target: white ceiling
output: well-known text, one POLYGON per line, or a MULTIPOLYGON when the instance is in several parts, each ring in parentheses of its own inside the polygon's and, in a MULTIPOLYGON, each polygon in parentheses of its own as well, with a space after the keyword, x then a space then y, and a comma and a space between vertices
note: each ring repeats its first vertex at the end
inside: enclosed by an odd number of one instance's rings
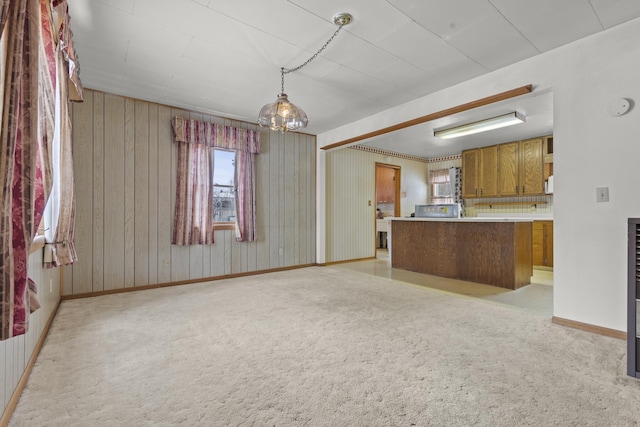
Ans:
MULTIPOLYGON (((338 12, 349 12, 355 17, 318 58, 302 69, 285 76, 285 90, 291 101, 305 110, 309 118, 308 133, 318 134, 530 57, 636 18, 640 16, 640 0, 225 0, 71 0, 69 6, 83 85, 89 88, 254 123, 261 106, 274 101, 280 89, 280 67, 295 68, 313 55, 337 29, 331 19, 338 12)), ((505 102, 398 132, 366 142, 370 146, 427 157, 454 152, 466 144, 487 145, 478 134, 472 140, 458 139, 457 146, 442 147, 431 131, 450 123, 471 121, 516 109, 527 114, 527 123, 491 133, 492 143, 552 132, 552 93, 522 96, 513 103, 505 102)))

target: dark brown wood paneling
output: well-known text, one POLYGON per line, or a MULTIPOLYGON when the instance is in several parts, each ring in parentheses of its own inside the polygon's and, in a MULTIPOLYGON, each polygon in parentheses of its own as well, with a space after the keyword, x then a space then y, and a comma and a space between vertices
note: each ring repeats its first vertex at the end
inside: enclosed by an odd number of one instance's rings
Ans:
POLYGON ((514 267, 515 269, 516 288, 530 283, 531 276, 533 275, 532 248, 532 227, 530 223, 522 222, 514 223, 514 245, 515 251, 514 255, 515 263, 514 267))
POLYGON ((457 226, 460 245, 457 245, 459 262, 458 266, 460 279, 503 287, 510 288, 513 284, 514 257, 513 252, 513 223, 461 223, 457 226))
POLYGON ((437 264, 437 274, 446 277, 456 277, 457 265, 459 264, 459 260, 455 253, 451 250, 457 246, 457 228, 455 224, 450 222, 434 222, 435 229, 433 235, 437 237, 438 241, 436 253, 434 255, 434 259, 437 264), (442 254, 449 254, 446 256, 442 256, 442 254))
POLYGON ((392 221, 392 267, 445 277, 483 283, 514 290, 531 282, 532 266, 531 222, 467 222, 445 221, 418 221, 392 221))

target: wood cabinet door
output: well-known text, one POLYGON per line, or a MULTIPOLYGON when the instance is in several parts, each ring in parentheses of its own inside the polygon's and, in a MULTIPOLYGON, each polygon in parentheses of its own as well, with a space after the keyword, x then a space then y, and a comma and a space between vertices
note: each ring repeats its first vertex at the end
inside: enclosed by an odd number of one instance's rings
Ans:
POLYGON ((509 143, 498 145, 498 195, 503 196, 513 196, 519 194, 519 165, 518 158, 519 146, 518 142, 509 143))
POLYGON ((545 221, 544 234, 544 265, 549 267, 553 267, 554 252, 553 249, 553 221, 545 221))
POLYGON ((386 204, 395 203, 396 184, 395 179, 395 169, 387 167, 382 167, 378 166, 376 169, 376 199, 377 203, 384 203, 386 204))
POLYGON ((544 193, 543 162, 543 152, 542 150, 543 142, 542 138, 537 138, 520 142, 519 153, 520 160, 519 175, 520 194, 525 195, 538 195, 544 193))
POLYGON ((544 265, 544 229, 542 221, 533 221, 532 226, 532 257, 533 265, 537 265, 540 266, 544 265))
POLYGON ((533 265, 553 267, 553 221, 533 221, 532 226, 532 247, 533 265))
POLYGON ((467 150, 462 152, 462 198, 474 198, 478 196, 478 163, 479 154, 477 149, 472 150, 467 150))
POLYGON ((479 197, 494 197, 498 195, 497 182, 497 166, 498 168, 497 158, 498 146, 492 146, 479 149, 479 160, 478 164, 479 182, 479 197))

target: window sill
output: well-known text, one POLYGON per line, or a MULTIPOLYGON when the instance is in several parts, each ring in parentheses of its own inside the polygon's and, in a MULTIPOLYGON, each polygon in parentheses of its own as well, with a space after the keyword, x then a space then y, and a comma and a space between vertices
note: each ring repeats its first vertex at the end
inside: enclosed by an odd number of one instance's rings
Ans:
POLYGON ((214 222, 214 230, 235 230, 236 228, 236 223, 234 222, 214 222))

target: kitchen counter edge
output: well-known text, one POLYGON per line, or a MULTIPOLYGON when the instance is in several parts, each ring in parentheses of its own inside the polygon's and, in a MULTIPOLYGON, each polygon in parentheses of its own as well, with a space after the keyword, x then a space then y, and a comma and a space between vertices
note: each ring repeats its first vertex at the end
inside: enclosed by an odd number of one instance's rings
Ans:
POLYGON ((442 222, 480 222, 484 223, 499 222, 501 223, 506 222, 532 222, 541 219, 537 218, 490 218, 476 217, 454 218, 432 218, 402 217, 388 217, 384 219, 395 221, 411 221, 442 222))

